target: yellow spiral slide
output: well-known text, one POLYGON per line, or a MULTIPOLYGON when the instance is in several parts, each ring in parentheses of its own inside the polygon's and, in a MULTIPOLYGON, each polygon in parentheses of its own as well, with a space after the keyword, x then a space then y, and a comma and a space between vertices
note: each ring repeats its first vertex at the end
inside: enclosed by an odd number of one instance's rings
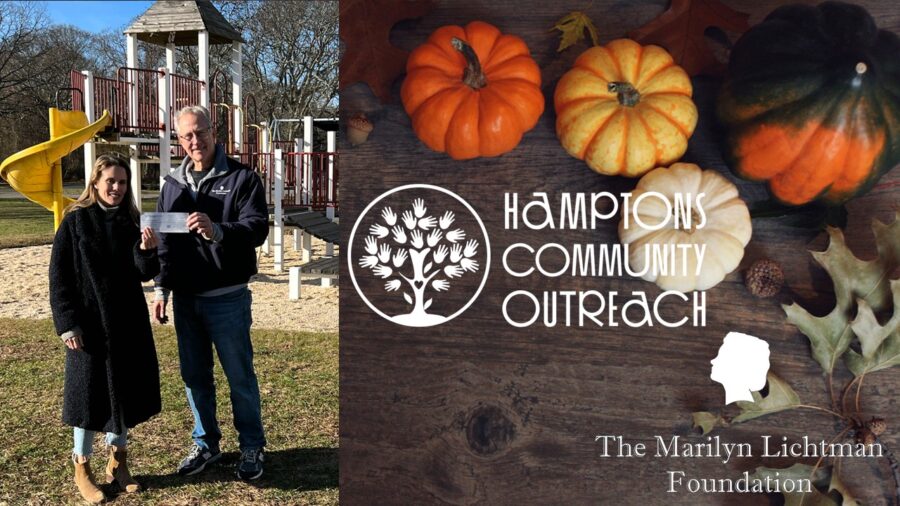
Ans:
POLYGON ((110 116, 107 110, 96 122, 89 123, 84 112, 78 111, 63 111, 52 107, 49 111, 50 129, 50 140, 18 152, 5 159, 0 166, 0 176, 14 189, 29 199, 54 213, 54 229, 58 228, 65 208, 73 200, 64 196, 60 160, 67 155, 90 140, 110 123, 110 116))

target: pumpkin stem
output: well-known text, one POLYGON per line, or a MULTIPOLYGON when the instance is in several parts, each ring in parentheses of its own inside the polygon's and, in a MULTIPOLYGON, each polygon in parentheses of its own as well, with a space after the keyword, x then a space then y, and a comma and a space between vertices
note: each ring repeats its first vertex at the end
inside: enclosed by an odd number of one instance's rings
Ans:
POLYGON ((851 81, 851 85, 856 88, 860 87, 862 85, 862 81, 864 74, 868 71, 868 67, 865 62, 859 62, 855 65, 855 69, 856 74, 851 81))
POLYGON ((475 52, 470 45, 460 39, 454 37, 451 41, 452 46, 457 50, 461 52, 465 58, 467 63, 467 67, 463 76, 463 82, 470 87, 474 89, 479 89, 487 86, 487 80, 484 74, 479 60, 475 52))
POLYGON ((682 228, 690 235, 697 231, 698 227, 697 225, 700 221, 700 217, 698 213, 695 209, 691 209, 690 213, 691 217, 690 227, 685 223, 682 224, 682 228))
POLYGON ((629 107, 634 107, 640 102, 640 93, 635 89, 633 85, 627 82, 610 82, 608 85, 608 92, 617 93, 618 102, 622 105, 629 107))

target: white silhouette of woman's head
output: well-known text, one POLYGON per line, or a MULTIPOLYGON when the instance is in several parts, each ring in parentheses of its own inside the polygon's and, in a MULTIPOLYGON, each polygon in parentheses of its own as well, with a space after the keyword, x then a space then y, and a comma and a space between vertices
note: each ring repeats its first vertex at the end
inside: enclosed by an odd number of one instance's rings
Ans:
POLYGON ((711 361, 712 366, 711 379, 723 385, 726 392, 726 405, 739 400, 750 401, 754 400, 751 393, 761 390, 765 387, 767 375, 770 365, 769 359, 770 355, 769 345, 766 341, 752 336, 736 332, 730 332, 724 339, 716 358, 711 361))

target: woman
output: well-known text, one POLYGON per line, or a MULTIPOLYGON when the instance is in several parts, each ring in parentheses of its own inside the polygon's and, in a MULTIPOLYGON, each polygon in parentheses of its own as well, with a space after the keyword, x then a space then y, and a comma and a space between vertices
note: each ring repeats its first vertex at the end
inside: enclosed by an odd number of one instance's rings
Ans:
POLYGON ((55 236, 50 263, 50 298, 55 328, 66 345, 63 421, 74 428, 74 447, 75 483, 84 499, 93 503, 105 501, 104 494, 93 479, 89 463, 95 431, 105 431, 110 460, 106 468, 107 482, 115 481, 122 490, 133 493, 141 487, 129 474, 126 459, 127 430, 159 413, 161 407, 158 363, 141 282, 158 274, 157 237, 150 228, 138 230, 139 213, 130 188, 131 177, 128 160, 119 154, 105 154, 97 159, 87 188, 69 208, 55 236))

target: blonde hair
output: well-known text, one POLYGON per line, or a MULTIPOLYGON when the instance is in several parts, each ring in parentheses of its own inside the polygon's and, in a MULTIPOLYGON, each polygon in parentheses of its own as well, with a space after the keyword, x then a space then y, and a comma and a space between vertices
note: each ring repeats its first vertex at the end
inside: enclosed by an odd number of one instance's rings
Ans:
POLYGON ((132 174, 128 157, 118 152, 109 152, 98 157, 94 164, 90 178, 85 189, 75 202, 69 205, 65 210, 65 214, 80 208, 87 208, 99 202, 98 190, 94 187, 98 183, 102 175, 103 170, 113 167, 120 167, 125 171, 127 180, 126 190, 126 194, 121 205, 127 206, 129 214, 136 225, 140 222, 140 214, 131 187, 132 174))

